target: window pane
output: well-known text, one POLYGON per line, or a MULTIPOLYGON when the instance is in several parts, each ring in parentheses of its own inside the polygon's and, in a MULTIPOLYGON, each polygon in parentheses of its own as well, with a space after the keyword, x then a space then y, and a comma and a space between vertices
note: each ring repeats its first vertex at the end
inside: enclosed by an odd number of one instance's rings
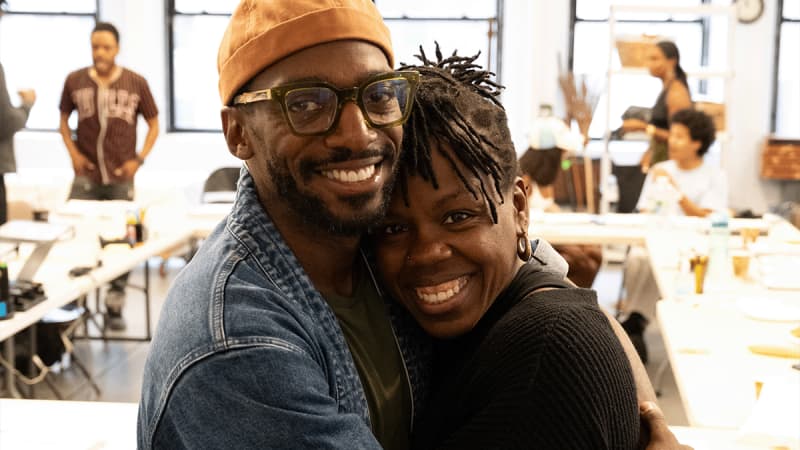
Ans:
POLYGON ((783 0, 783 18, 789 19, 800 20, 800 0, 783 0))
MULTIPOLYGON (((702 43, 702 28, 700 24, 691 23, 687 24, 665 23, 648 24, 632 23, 616 23, 615 28, 616 35, 622 37, 635 37, 645 33, 658 36, 664 39, 673 41, 679 48, 682 67, 688 71, 697 70, 701 65, 702 43)), ((575 26, 574 59, 574 72, 582 73, 605 72, 608 59, 609 31, 608 23, 577 22, 575 26)), ((617 50, 612 52, 612 63, 615 68, 621 67, 617 50)))
POLYGON ((776 109, 776 134, 795 137, 800 137, 800 60, 797 56, 800 52, 800 23, 783 23, 781 30, 781 37, 778 76, 778 95, 776 109))
MULTIPOLYGON (((576 14, 578 19, 595 20, 604 20, 608 19, 610 7, 612 0, 577 0, 576 5, 576 14)), ((659 12, 652 13, 619 13, 615 15, 616 20, 666 20, 671 17, 675 20, 695 20, 698 16, 690 15, 684 15, 659 12)), ((669 8, 671 6, 696 6, 701 4, 701 0, 670 0, 669 6, 665 6, 664 0, 628 0, 623 4, 632 5, 639 5, 669 8)), ((613 1, 615 4, 621 2, 613 1)))
POLYGON ((7 7, 8 11, 41 12, 48 12, 59 13, 63 12, 72 13, 88 13, 92 14, 96 13, 97 4, 97 0, 71 0, 67 1, 61 0, 7 0, 7 7))
POLYGON ((175 0, 175 11, 181 13, 201 13, 205 12, 210 13, 214 13, 231 14, 239 2, 239 0, 175 0))
POLYGON ((375 0, 376 5, 384 17, 398 18, 402 17, 449 18, 488 18, 497 16, 497 1, 483 0, 439 0, 435 1, 425 0, 375 0))
POLYGON ((496 22, 494 26, 495 32, 490 41, 488 36, 489 28, 489 22, 471 20, 467 21, 405 20, 386 20, 392 36, 396 63, 418 64, 418 60, 413 55, 419 54, 419 46, 422 45, 429 59, 435 59, 435 46, 434 41, 438 42, 443 54, 448 55, 457 49, 460 55, 473 55, 480 51, 481 55, 476 63, 491 70, 496 73, 497 48, 496 31, 496 22))
POLYGON ((28 128, 49 129, 57 129, 59 125, 59 105, 64 82, 68 73, 92 64, 90 41, 90 35, 95 23, 94 17, 9 14, 3 17, 0 29, 0 55, 6 75, 8 90, 14 103, 18 100, 17 90, 31 88, 36 90, 37 100, 26 123, 28 128), (47 30, 47 34, 59 37, 55 39, 34 38, 43 30, 47 30))
POLYGON ((218 75, 216 65, 217 51, 229 19, 224 16, 175 16, 174 20, 173 77, 174 126, 179 129, 221 129, 219 111, 221 106, 218 94, 218 75))
MULTIPOLYGON (((606 84, 606 70, 608 58, 609 32, 607 23, 577 22, 575 26, 574 61, 574 73, 588 76, 587 84, 595 89, 599 89, 606 84)), ((645 31, 673 40, 681 51, 681 64, 687 72, 700 67, 701 57, 702 28, 700 24, 677 24, 673 23, 653 24, 618 23, 615 28, 619 34, 637 35, 645 31)), ((612 130, 621 125, 621 115, 630 106, 652 107, 661 89, 661 82, 643 71, 641 74, 614 74, 611 87, 613 93, 610 126, 612 130)), ((606 96, 604 92, 601 96, 590 127, 590 137, 601 138, 605 132, 606 96)), ((697 96, 699 88, 698 81, 690 78, 689 85, 692 95, 697 96)), ((615 68, 620 68, 619 58, 615 50, 612 55, 612 63, 615 68)))

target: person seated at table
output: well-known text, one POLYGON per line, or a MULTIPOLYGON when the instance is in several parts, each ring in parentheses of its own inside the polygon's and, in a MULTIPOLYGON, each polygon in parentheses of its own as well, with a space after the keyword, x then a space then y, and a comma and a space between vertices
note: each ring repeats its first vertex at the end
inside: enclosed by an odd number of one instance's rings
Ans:
MULTIPOLYGON (((567 154, 576 152, 582 137, 573 135, 563 122, 549 114, 549 105, 546 105, 533 125, 529 138, 529 147, 519 160, 520 173, 526 184, 526 190, 530 207, 530 212, 534 217, 545 212, 560 212, 560 207, 555 202, 553 185, 560 170, 562 161, 567 154)), ((602 248, 597 245, 564 244, 552 246, 569 264, 568 278, 580 287, 591 288, 602 263, 602 248)))
POLYGON ((528 235, 528 202, 523 180, 517 176, 517 160, 503 107, 497 99, 499 88, 474 62, 477 56, 442 58, 437 46, 437 60, 431 61, 421 52, 422 65, 403 68, 420 72, 420 83, 411 117, 404 129, 405 141, 397 183, 384 221, 370 233, 379 273, 391 296, 402 304, 437 342, 434 394, 414 432, 412 448, 636 448, 640 433, 636 388, 630 363, 605 314, 599 309, 594 291, 578 288, 531 262, 532 247, 528 235))
MULTIPOLYGON (((677 111, 671 118, 668 143, 669 160, 655 164, 647 174, 637 206, 638 210, 645 213, 670 214, 704 217, 714 211, 726 211, 728 188, 725 174, 720 168, 705 161, 704 156, 715 139, 716 130, 712 119, 703 112, 691 108, 677 111)), ((643 362, 647 362, 647 349, 643 336, 646 326, 654 319, 656 302, 661 297, 645 249, 641 247, 633 247, 627 256, 624 271, 624 281, 625 299, 622 304, 620 319, 623 327, 629 335, 643 362)))

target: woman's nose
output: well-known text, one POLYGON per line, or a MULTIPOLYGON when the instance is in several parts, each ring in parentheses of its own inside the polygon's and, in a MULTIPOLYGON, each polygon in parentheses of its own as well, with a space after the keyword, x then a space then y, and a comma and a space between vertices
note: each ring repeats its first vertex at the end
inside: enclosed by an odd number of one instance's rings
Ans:
POLYGON ((443 261, 450 257, 452 253, 450 247, 440 239, 434 238, 430 236, 424 236, 417 234, 406 255, 406 263, 413 265, 421 265, 434 264, 443 261))

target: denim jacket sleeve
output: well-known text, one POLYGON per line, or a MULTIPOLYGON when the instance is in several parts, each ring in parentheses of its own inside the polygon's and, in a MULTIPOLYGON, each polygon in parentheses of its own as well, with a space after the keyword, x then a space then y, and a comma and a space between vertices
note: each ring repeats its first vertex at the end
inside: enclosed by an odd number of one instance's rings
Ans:
POLYGON ((234 448, 239 449, 255 448, 376 449, 380 447, 368 426, 357 414, 342 414, 330 392, 331 388, 317 363, 299 348, 278 339, 274 343, 249 346, 215 354, 196 363, 184 373, 176 383, 152 437, 152 449, 234 448))

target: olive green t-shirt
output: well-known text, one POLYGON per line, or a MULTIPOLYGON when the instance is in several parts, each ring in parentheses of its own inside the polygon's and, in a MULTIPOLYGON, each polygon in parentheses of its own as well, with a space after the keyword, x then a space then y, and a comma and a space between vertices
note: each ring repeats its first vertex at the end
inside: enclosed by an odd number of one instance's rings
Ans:
POLYGON ((406 450, 410 448, 409 440, 411 413, 410 389, 392 329, 388 312, 371 277, 363 263, 358 265, 354 281, 355 289, 351 298, 329 295, 325 298, 331 306, 339 322, 351 352, 364 389, 368 404, 373 433, 384 449, 399 450, 406 450))

